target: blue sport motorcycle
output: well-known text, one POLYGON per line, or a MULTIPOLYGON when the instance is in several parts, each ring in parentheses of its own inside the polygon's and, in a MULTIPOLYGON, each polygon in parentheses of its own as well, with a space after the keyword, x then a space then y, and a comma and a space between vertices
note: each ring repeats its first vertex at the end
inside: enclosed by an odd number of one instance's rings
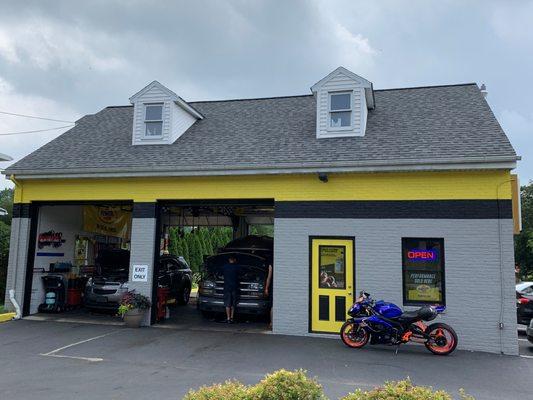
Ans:
POLYGON ((424 322, 432 321, 445 310, 445 306, 424 306, 413 312, 404 312, 395 304, 382 301, 374 301, 369 294, 362 291, 357 301, 353 304, 348 313, 351 317, 343 325, 340 332, 341 339, 346 346, 353 348, 361 348, 369 342, 375 344, 399 345, 410 341, 423 343, 428 350, 437 355, 448 355, 454 351, 458 342, 457 334, 449 325, 442 323, 434 323, 427 326, 424 322))

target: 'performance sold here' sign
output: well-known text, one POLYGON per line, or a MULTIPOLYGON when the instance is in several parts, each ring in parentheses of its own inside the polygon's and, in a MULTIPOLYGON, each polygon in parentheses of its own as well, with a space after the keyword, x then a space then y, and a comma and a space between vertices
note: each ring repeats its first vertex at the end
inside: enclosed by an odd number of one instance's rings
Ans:
POLYGON ((137 282, 147 282, 148 278, 148 265, 133 265, 133 272, 132 281, 137 282))

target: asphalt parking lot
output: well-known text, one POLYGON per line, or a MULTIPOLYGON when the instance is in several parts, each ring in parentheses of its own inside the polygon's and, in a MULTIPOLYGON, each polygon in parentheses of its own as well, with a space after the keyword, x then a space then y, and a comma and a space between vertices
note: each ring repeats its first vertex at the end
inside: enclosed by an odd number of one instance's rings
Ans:
POLYGON ((45 398, 64 399, 138 399, 153 398, 180 399, 190 388, 234 378, 250 384, 258 381, 265 373, 281 368, 293 369, 306 368, 310 375, 317 376, 331 398, 338 398, 357 387, 370 388, 385 381, 409 377, 416 383, 445 389, 456 395, 460 387, 480 399, 520 399, 531 398, 533 367, 533 359, 459 351, 448 357, 433 356, 420 346, 404 346, 396 356, 393 348, 372 347, 357 351, 346 348, 339 340, 291 337, 264 334, 185 329, 181 330, 154 328, 130 329, 114 326, 59 322, 22 320, 0 324, 0 342, 2 346, 2 371, 0 385, 4 398, 41 399, 45 398))

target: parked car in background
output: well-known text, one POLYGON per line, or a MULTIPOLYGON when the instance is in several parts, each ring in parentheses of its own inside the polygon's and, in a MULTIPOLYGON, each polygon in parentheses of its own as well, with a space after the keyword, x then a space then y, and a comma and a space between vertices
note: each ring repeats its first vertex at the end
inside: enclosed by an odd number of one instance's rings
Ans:
MULTIPOLYGON (((101 251, 96 261, 97 272, 86 284, 84 296, 84 304, 87 309, 116 311, 122 298, 128 290, 130 252, 125 250, 113 249, 101 251)), ((159 259, 158 278, 158 285, 169 288, 169 299, 175 298, 178 304, 187 304, 189 300, 192 286, 192 271, 184 258, 170 255, 164 255, 159 259)))
POLYGON ((517 311, 517 323, 528 325, 533 318, 533 282, 521 282, 516 285, 517 311))
POLYGON ((169 298, 175 298, 177 303, 181 305, 185 305, 189 302, 193 279, 192 276, 192 271, 185 259, 181 256, 164 255, 160 257, 159 263, 158 284, 159 286, 168 287, 170 290, 169 298))
POLYGON ((227 263, 230 256, 235 256, 240 267, 239 278, 239 296, 236 307, 236 314, 261 315, 267 315, 271 308, 271 297, 264 294, 265 285, 268 273, 268 266, 272 263, 273 255, 273 239, 266 236, 249 235, 234 240, 218 251, 216 255, 206 258, 202 270, 202 276, 199 284, 198 307, 203 314, 208 317, 215 313, 221 313, 225 311, 223 300, 224 281, 222 271, 223 265, 227 263))

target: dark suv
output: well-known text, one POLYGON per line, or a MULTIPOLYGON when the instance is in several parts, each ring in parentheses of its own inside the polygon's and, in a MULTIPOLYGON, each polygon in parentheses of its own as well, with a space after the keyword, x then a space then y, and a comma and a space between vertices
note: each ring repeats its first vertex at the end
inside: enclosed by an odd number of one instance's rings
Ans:
POLYGON ((182 256, 162 255, 159 261, 158 286, 167 287, 170 289, 170 298, 175 298, 178 304, 184 305, 189 302, 192 285, 192 272, 188 264, 182 256))
POLYGON ((265 315, 269 313, 272 304, 271 297, 265 296, 264 290, 268 272, 268 265, 272 263, 273 255, 273 239, 269 237, 249 235, 245 237, 234 240, 218 251, 216 255, 206 258, 203 266, 201 279, 199 283, 198 308, 205 316, 210 316, 214 313, 224 313, 223 293, 224 283, 222 271, 222 266, 227 263, 230 255, 234 256, 241 268, 239 274, 239 296, 236 307, 236 312, 240 314, 265 315))

